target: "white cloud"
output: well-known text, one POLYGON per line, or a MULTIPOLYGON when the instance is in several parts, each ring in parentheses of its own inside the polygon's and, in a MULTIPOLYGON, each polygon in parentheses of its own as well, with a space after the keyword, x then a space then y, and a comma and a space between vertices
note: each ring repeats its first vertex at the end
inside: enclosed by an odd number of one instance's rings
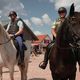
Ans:
POLYGON ((36 17, 32 17, 31 20, 35 25, 39 26, 43 26, 43 23, 41 19, 36 17))
POLYGON ((54 0, 54 3, 55 9, 59 9, 57 8, 64 6, 62 7, 66 7, 66 8, 71 6, 72 3, 74 3, 75 7, 76 10, 79 11, 80 11, 80 0, 54 0))
POLYGON ((48 0, 52 3, 55 1, 53 0, 48 0))
POLYGON ((51 20, 49 16, 47 15, 49 14, 44 14, 42 17, 44 23, 47 24, 51 24, 52 21, 51 20))
POLYGON ((36 25, 37 26, 42 26, 46 24, 51 25, 52 22, 50 18, 46 12, 43 16, 40 16, 43 18, 32 17, 31 19, 32 23, 36 25))
POLYGON ((43 34, 39 31, 34 31, 34 34, 36 35, 40 35, 43 34))
POLYGON ((24 7, 24 6, 21 2, 20 4, 23 9, 24 7))
POLYGON ((18 12, 18 14, 23 16, 27 16, 26 11, 24 9, 24 5, 19 1, 21 0, 0 0, 0 11, 1 11, 0 15, 3 16, 7 16, 8 14, 11 10, 16 10, 14 11, 18 12))
POLYGON ((64 7, 68 7, 72 4, 74 0, 55 0, 55 4, 54 4, 56 9, 58 9, 58 8, 63 6, 64 7))

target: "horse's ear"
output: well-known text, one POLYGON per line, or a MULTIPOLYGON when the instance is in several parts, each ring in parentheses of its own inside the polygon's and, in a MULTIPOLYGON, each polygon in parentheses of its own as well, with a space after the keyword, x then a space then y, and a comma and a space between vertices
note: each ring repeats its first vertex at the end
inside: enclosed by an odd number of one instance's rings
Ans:
POLYGON ((73 3, 70 8, 69 16, 72 17, 74 14, 75 8, 74 7, 74 3, 73 3))

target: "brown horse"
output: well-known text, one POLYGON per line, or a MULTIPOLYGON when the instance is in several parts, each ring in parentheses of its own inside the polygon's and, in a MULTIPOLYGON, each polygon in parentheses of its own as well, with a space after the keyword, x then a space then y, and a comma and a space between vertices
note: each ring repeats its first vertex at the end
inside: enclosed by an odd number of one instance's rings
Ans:
POLYGON ((57 32, 57 37, 55 43, 55 44, 52 48, 50 54, 51 54, 49 58, 50 66, 50 68, 53 80, 75 80, 76 74, 76 66, 77 60, 80 65, 80 60, 78 57, 77 59, 77 54, 79 54, 74 52, 79 51, 79 47, 80 35, 80 29, 79 31, 80 27, 80 13, 78 12, 74 12, 74 4, 71 5, 71 6, 69 15, 62 24, 59 29, 58 34, 57 32))

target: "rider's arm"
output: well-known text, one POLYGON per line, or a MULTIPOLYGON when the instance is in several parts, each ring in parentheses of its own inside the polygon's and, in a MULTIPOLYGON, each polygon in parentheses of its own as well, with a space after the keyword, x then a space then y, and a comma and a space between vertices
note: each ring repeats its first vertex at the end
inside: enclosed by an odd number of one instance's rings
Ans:
POLYGON ((56 38, 56 33, 55 28, 51 28, 51 32, 54 37, 56 38))
POLYGON ((23 26, 24 28, 23 23, 22 21, 18 21, 17 25, 19 26, 19 30, 15 35, 15 36, 19 35, 23 33, 23 26))
POLYGON ((52 25, 51 31, 52 35, 56 38, 56 20, 52 25))

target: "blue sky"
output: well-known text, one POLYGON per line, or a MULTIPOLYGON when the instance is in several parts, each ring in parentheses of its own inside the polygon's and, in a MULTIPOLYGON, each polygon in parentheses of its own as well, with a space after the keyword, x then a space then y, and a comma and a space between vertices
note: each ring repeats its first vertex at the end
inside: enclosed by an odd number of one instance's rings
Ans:
POLYGON ((74 1, 76 8, 77 9, 75 10, 80 11, 80 0, 0 0, 0 19, 4 21, 9 19, 7 16, 9 12, 9 11, 14 10, 18 13, 18 16, 22 18, 31 29, 36 35, 41 34, 47 34, 51 36, 51 25, 54 20, 58 17, 57 10, 58 8, 62 6, 67 8, 68 11, 70 6, 74 1))

